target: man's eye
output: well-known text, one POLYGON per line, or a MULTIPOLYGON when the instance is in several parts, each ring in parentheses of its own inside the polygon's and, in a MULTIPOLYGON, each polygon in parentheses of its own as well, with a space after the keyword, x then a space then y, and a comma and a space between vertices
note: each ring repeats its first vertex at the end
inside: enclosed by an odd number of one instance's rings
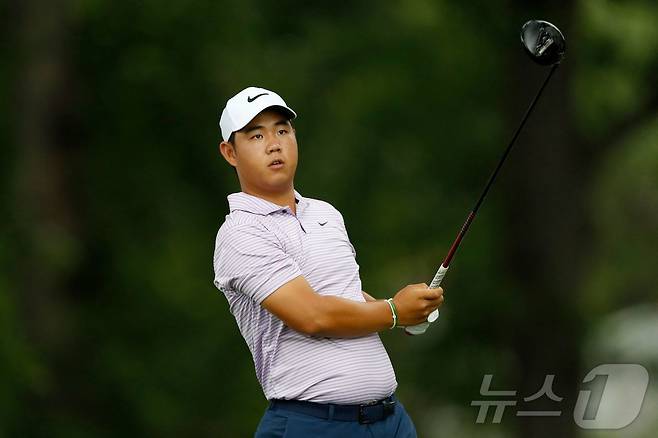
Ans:
POLYGON ((285 129, 282 129, 277 132, 281 135, 287 134, 289 132, 285 129))
POLYGON ((256 134, 251 137, 253 139, 261 139, 263 137, 262 134, 256 134))

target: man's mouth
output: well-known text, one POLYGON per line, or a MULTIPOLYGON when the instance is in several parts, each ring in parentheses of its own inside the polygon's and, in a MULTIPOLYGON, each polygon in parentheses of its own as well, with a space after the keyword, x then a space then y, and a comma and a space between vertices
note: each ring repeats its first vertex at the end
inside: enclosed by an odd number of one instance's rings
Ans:
POLYGON ((270 163, 268 167, 280 167, 284 164, 283 160, 279 159, 275 159, 270 163))

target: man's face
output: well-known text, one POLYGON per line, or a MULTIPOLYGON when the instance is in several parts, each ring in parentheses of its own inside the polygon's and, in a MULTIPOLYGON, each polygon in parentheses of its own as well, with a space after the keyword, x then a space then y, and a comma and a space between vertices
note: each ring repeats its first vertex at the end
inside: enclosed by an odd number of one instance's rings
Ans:
POLYGON ((228 162, 236 168, 243 191, 258 193, 280 193, 291 189, 297 165, 298 153, 295 131, 286 116, 275 110, 267 109, 256 116, 252 121, 239 131, 235 132, 234 144, 223 142, 220 146, 221 153, 228 162))

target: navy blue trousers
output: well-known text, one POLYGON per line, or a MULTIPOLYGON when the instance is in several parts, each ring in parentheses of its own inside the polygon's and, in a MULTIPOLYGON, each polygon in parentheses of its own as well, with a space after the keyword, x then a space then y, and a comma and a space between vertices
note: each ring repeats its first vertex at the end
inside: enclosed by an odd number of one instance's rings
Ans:
POLYGON ((255 433, 255 438, 353 438, 416 438, 417 434, 413 423, 403 406, 398 400, 396 404, 394 413, 382 420, 371 424, 360 424, 356 421, 347 421, 329 420, 293 412, 280 408, 274 410, 268 407, 255 433))

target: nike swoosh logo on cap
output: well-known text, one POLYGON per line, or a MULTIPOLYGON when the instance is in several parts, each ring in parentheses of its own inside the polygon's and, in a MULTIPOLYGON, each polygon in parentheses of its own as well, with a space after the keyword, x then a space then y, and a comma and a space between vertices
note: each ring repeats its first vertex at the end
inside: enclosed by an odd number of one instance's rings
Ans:
POLYGON ((253 98, 249 96, 247 97, 247 101, 250 103, 257 99, 257 98, 263 96, 263 95, 267 95, 270 93, 262 93, 253 97, 253 98))
POLYGON ((326 225, 328 222, 329 221, 325 221, 323 222, 318 222, 319 225, 322 226, 326 225))

